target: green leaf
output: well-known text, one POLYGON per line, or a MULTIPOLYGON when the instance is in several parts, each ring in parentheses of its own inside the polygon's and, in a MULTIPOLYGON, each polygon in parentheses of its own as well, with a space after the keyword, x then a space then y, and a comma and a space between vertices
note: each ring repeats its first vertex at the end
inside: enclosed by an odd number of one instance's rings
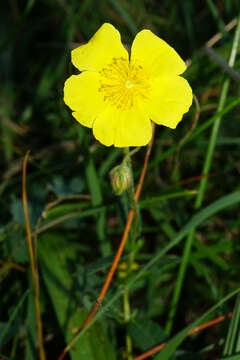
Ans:
POLYGON ((46 213, 46 217, 48 220, 52 219, 56 219, 62 216, 68 215, 68 214, 89 208, 89 204, 85 202, 76 202, 69 204, 70 203, 62 204, 61 204, 48 210, 46 213))
MULTIPOLYGON (((87 181, 91 195, 92 199, 92 205, 95 206, 101 205, 103 200, 101 186, 97 172, 95 166, 93 159, 92 160, 91 156, 86 166, 86 173, 87 181)), ((100 247, 103 257, 108 256, 111 254, 111 250, 110 243, 107 241, 106 236, 106 210, 102 209, 99 214, 96 221, 96 229, 98 237, 100 243, 100 247)))
MULTIPOLYGON (((40 264, 43 278, 54 308, 58 322, 64 334, 66 344, 68 344, 74 335, 74 333, 81 325, 87 315, 86 310, 79 306, 74 292, 75 282, 71 274, 69 263, 76 262, 76 250, 73 246, 69 247, 69 244, 62 237, 51 235, 45 235, 40 238, 38 251, 40 258, 40 264)), ((71 349, 70 354, 72 360, 112 360, 116 359, 114 349, 107 339, 106 332, 103 326, 97 323, 82 337, 82 341, 71 349)))
POLYGON ((67 181, 62 177, 60 176, 56 176, 50 184, 48 184, 48 188, 52 191, 59 197, 61 197, 69 195, 81 193, 84 188, 84 184, 82 179, 78 177, 74 177, 67 181))
POLYGON ((18 229, 13 231, 8 235, 7 235, 5 240, 4 241, 4 247, 5 247, 8 254, 13 254, 13 259, 18 263, 27 263, 29 260, 29 252, 27 244, 25 231, 22 229, 16 228, 18 229))
POLYGON ((143 319, 139 319, 135 320, 129 324, 129 332, 131 336, 131 337, 135 344, 140 350, 145 351, 150 349, 162 342, 166 340, 166 336, 163 329, 155 322, 150 319, 146 318, 141 318, 143 319))

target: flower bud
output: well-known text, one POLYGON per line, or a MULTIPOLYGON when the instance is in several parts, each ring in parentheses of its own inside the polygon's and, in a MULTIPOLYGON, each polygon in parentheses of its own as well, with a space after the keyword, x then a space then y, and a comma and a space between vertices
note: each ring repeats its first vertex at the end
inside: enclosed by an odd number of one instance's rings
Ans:
POLYGON ((122 164, 113 168, 110 173, 110 177, 113 190, 116 195, 120 195, 126 190, 127 190, 131 183, 131 172, 129 168, 126 164, 122 164))

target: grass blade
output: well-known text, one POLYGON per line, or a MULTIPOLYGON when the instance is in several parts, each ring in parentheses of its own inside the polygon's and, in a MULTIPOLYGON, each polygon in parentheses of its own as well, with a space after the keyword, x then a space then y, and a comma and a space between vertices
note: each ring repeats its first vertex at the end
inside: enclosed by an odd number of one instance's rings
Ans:
MULTIPOLYGON (((180 298, 185 275, 188 264, 191 251, 192 244, 194 240, 195 232, 194 228, 193 228, 186 240, 183 255, 182 260, 178 274, 175 288, 174 293, 172 298, 170 310, 166 326, 166 330, 169 335, 172 328, 173 322, 177 309, 178 303, 180 298)), ((202 174, 206 175, 209 173, 212 162, 214 152, 215 148, 219 129, 222 117, 218 116, 215 121, 213 126, 205 160, 202 174)), ((240 34, 240 15, 239 13, 238 24, 236 30, 231 52, 229 59, 229 66, 233 67, 236 58, 237 50, 239 42, 240 34)), ((201 207, 207 183, 207 177, 202 177, 200 183, 199 190, 194 207, 196 211, 201 207)), ((221 92, 217 112, 221 112, 224 108, 230 83, 230 79, 228 77, 224 82, 221 92)))
MULTIPOLYGON (((240 331, 239 333, 240 325, 240 296, 238 295, 235 306, 233 314, 229 328, 223 353, 224 358, 225 360, 225 356, 234 355, 235 353, 240 351, 239 345, 240 337, 240 331)), ((240 356, 239 353, 238 356, 240 356)))
POLYGON ((121 16, 128 26, 132 33, 132 35, 134 35, 138 32, 138 28, 135 22, 130 15, 124 8, 121 4, 120 1, 114 0, 108 0, 108 1, 115 9, 121 16))
POLYGON ((234 296, 240 292, 240 288, 238 288, 230 293, 222 299, 194 322, 186 327, 179 333, 170 340, 166 346, 154 359, 157 360, 168 360, 174 353, 181 343, 183 342, 187 335, 189 331, 203 322, 207 320, 207 318, 226 302, 234 296))
MULTIPOLYGON (((218 112, 215 114, 208 120, 201 125, 198 126, 194 131, 186 140, 183 144, 183 146, 196 138, 213 124, 214 124, 217 119, 224 116, 238 105, 240 104, 240 98, 238 97, 230 102, 227 106, 225 106, 223 110, 218 112)), ((159 153, 159 155, 155 157, 155 159, 149 163, 149 169, 152 168, 163 161, 164 160, 170 155, 174 153, 178 148, 178 144, 171 146, 168 150, 162 153, 159 153)))
MULTIPOLYGON (((166 254, 170 250, 180 243, 183 238, 195 227, 199 225, 211 216, 220 211, 228 207, 228 206, 232 206, 240 202, 240 191, 236 191, 217 200, 193 216, 191 220, 187 223, 174 239, 163 249, 156 254, 148 263, 143 266, 140 270, 126 285, 124 289, 120 289, 107 303, 107 304, 98 311, 95 316, 77 336, 76 336, 72 345, 77 344, 78 340, 82 338, 86 332, 95 322, 99 317, 103 315, 105 311, 111 307, 119 298, 122 294, 125 289, 131 289, 137 280, 144 276, 144 274, 166 254)), ((238 289, 234 294, 237 293, 238 289)))
POLYGON ((24 294, 18 303, 15 309, 9 319, 9 320, 6 325, 4 329, 0 334, 0 347, 3 344, 4 340, 5 337, 18 312, 22 306, 29 292, 29 290, 26 290, 24 294))

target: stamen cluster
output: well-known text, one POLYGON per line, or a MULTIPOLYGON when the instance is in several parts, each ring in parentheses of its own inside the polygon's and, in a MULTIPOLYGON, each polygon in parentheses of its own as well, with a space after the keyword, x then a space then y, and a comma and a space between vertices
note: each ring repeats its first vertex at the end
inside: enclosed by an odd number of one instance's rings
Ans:
POLYGON ((142 101, 148 97, 150 87, 150 83, 147 75, 143 68, 135 62, 129 62, 126 58, 120 57, 122 58, 114 58, 112 63, 110 64, 100 72, 100 85, 99 91, 104 95, 104 100, 115 107, 119 109, 125 110, 130 109, 138 104, 139 101, 142 101))

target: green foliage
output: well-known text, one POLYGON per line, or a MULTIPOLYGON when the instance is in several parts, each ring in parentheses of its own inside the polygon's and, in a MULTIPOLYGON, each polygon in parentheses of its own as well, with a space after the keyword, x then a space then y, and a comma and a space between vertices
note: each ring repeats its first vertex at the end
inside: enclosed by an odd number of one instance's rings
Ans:
POLYGON ((140 350, 145 351, 152 348, 153 347, 166 340, 166 336, 162 328, 155 322, 145 317, 146 318, 140 319, 140 318, 134 321, 134 320, 130 323, 129 327, 129 331, 131 336, 133 340, 136 345, 140 350))
POLYGON ((240 290, 240 289, 237 289, 229 294, 210 309, 190 325, 185 328, 170 340, 165 348, 156 356, 156 360, 166 360, 170 359, 171 355, 173 355, 175 351, 187 335, 188 332, 195 327, 208 318, 211 313, 213 312, 226 301, 230 298, 236 295, 240 290))
MULTIPOLYGON (((70 63, 70 50, 78 44, 86 42, 104 21, 110 22, 119 29, 126 45, 131 43, 136 32, 144 28, 149 28, 172 45, 189 64, 185 76, 191 84, 200 106, 199 118, 192 130, 196 115, 196 107, 194 103, 175 131, 157 125, 153 148, 139 204, 138 222, 132 232, 113 282, 97 315, 76 341, 70 352, 69 359, 112 360, 132 357, 125 352, 131 342, 134 357, 165 341, 169 341, 166 348, 152 357, 156 359, 239 359, 239 228, 240 224, 239 145, 239 82, 206 52, 203 46, 217 32, 222 32, 222 37, 212 48, 227 63, 232 48, 234 29, 226 32, 225 27, 239 12, 239 0, 211 1, 104 0, 100 1, 12 0, 0 4, 0 75, 1 79, 0 100, 1 175, 0 276, 0 358, 9 360, 18 359, 35 360, 39 359, 34 296, 22 201, 22 160, 27 150, 31 150, 27 173, 27 188, 30 223, 38 260, 40 288, 40 303, 47 359, 56 359, 75 334, 95 302, 117 249, 129 209, 129 195, 114 196, 109 179, 110 170, 120 163, 124 155, 121 149, 104 147, 93 138, 89 129, 80 126, 72 117, 62 100, 64 80, 75 71, 70 63), (233 311, 233 318, 187 338, 188 331, 197 325, 233 311), (130 317, 126 320, 126 305, 123 300, 123 293, 128 296, 130 317), (173 329, 170 338, 167 324, 172 319, 173 329), (191 242, 184 244, 195 228, 191 242), (198 197, 202 197, 202 204, 194 205, 198 197), (208 182, 200 177, 205 171, 208 182), (176 305, 173 316, 170 304, 176 305)), ((143 148, 131 157, 135 185, 142 168, 145 152, 143 148)), ((240 68, 239 46, 234 67, 238 73, 240 68)))
MULTIPOLYGON (((70 274, 71 264, 77 262, 77 250, 78 246, 70 247, 65 239, 60 236, 56 236, 42 235, 38 248, 40 260, 40 265, 44 282, 48 291, 56 316, 60 326, 63 331, 66 343, 70 341, 74 333, 78 327, 84 320, 87 314, 86 310, 82 306, 78 301, 76 297, 76 283, 74 278, 70 274)), ((115 353, 106 336, 103 325, 99 324, 95 324, 83 338, 83 343, 74 346, 71 352, 71 359, 83 359, 112 360, 116 359, 115 353)))

